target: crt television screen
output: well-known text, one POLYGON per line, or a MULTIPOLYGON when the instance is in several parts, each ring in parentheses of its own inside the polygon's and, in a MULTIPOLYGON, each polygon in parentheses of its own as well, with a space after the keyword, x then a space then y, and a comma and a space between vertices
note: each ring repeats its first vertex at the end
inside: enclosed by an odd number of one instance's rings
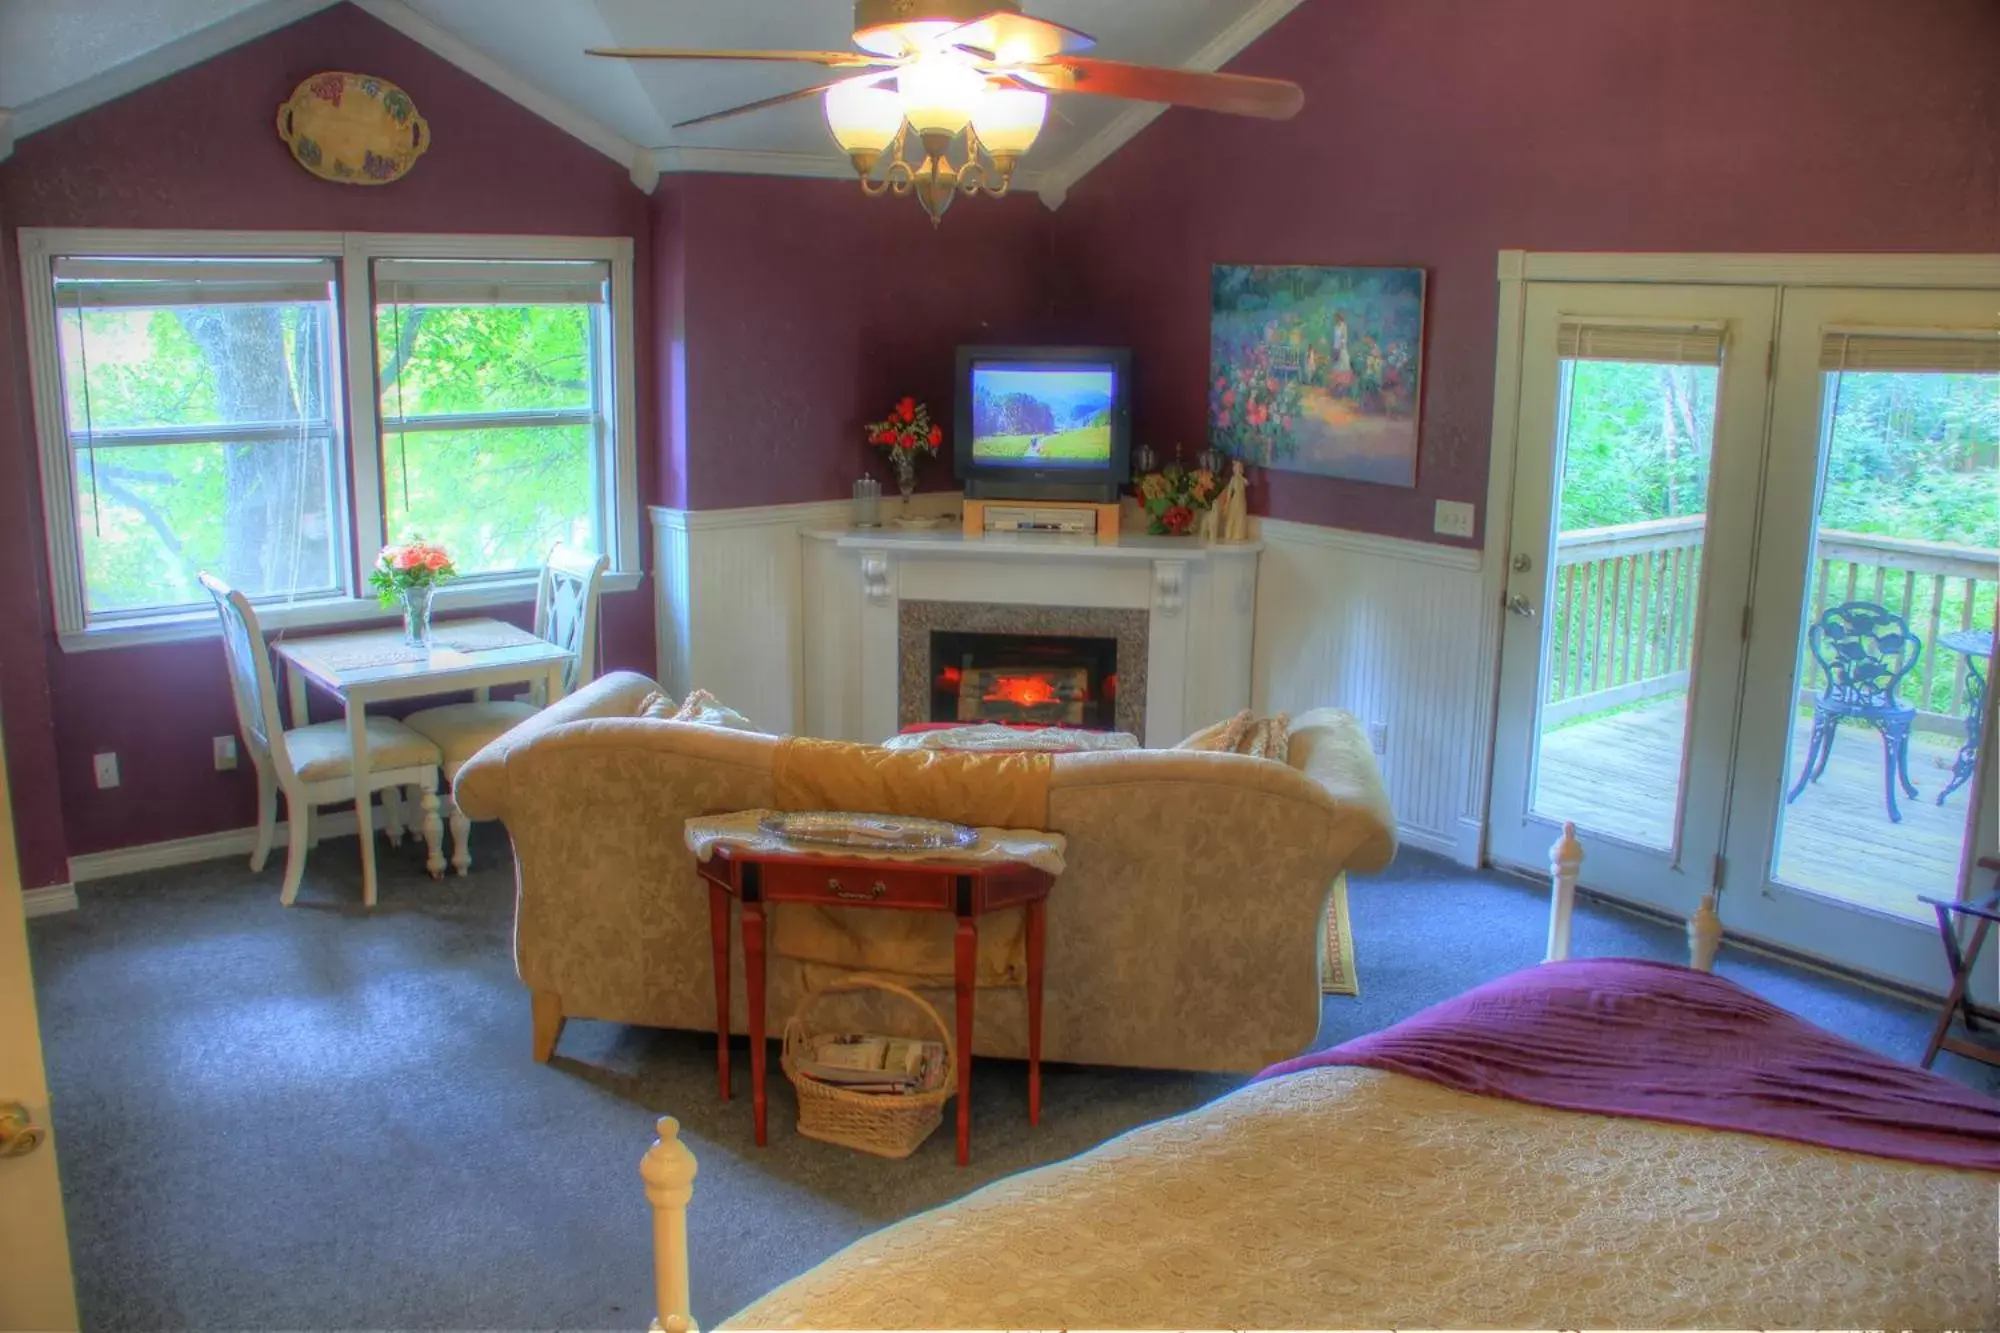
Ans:
POLYGON ((1110 364, 1009 362, 1005 364, 976 364, 972 367, 973 425, 972 458, 978 464, 1040 468, 1102 469, 1110 463, 1112 448, 1111 418, 1118 392, 1115 368, 1110 364))

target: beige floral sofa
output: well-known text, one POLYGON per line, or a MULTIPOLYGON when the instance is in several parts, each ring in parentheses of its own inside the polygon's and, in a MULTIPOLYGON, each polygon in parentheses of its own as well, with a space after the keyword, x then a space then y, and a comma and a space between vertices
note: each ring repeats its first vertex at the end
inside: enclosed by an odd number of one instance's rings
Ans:
MULTIPOLYGON (((1395 855, 1394 826, 1373 757, 1351 716, 1325 709, 1295 720, 1288 765, 1231 754, 1172 750, 1055 755, 1048 779, 1046 827, 1067 836, 1067 866, 1047 906, 1044 1056, 1051 1061, 1212 1071, 1250 1071, 1307 1049, 1319 1031, 1319 966, 1330 887, 1341 871, 1377 871, 1395 855)), ((772 806, 775 764, 785 738, 647 717, 657 684, 639 674, 609 675, 534 717, 472 758, 457 776, 456 800, 471 818, 503 820, 514 845, 517 876, 516 968, 534 998, 535 1057, 546 1060, 567 1017, 712 1031, 715 1020, 708 899, 683 840, 683 821, 703 813, 772 806)), ((981 989, 973 1050, 985 1055, 1025 1056, 1025 995, 1016 986, 981 989)), ((774 1035, 824 968, 775 955, 768 970, 769 1014, 774 1035)), ((733 1027, 745 1030, 740 942, 732 937, 733 1027)), ((949 1013, 949 984, 933 1000, 949 1013)), ((933 918, 948 939, 949 918, 933 918)))

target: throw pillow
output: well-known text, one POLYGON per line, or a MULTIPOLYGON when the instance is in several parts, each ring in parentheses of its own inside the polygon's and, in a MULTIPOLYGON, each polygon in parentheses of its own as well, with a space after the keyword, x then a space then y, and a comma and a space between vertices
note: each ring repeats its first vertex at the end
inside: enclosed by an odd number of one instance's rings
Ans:
POLYGON ((748 731, 758 731, 757 727, 741 714, 719 703, 711 693, 697 688, 690 693, 685 701, 678 704, 669 696, 657 691, 647 697, 640 712, 643 716, 659 720, 685 722, 748 731))
POLYGON ((1173 748, 1180 749, 1235 753, 1287 763, 1289 754, 1289 715, 1282 713, 1263 719, 1256 718, 1248 709, 1233 717, 1198 731, 1173 748))

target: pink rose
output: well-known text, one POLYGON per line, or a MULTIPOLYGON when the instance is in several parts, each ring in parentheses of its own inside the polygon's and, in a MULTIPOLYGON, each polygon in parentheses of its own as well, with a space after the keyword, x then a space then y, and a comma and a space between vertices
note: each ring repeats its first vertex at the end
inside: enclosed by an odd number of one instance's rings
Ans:
POLYGON ((398 548, 393 551, 390 563, 393 568, 399 570, 407 570, 413 568, 417 562, 417 556, 414 550, 407 548, 398 548))
POLYGON ((424 556, 424 565, 433 572, 442 568, 448 563, 448 558, 442 550, 432 549, 424 556))

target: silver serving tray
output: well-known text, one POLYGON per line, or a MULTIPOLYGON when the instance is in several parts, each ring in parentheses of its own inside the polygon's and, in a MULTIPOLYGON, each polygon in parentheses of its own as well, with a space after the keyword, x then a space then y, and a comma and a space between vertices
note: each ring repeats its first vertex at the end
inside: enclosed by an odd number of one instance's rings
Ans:
POLYGON ((977 832, 969 827, 948 822, 912 817, 813 811, 774 813, 761 817, 759 826, 766 832, 792 841, 889 851, 957 850, 972 847, 978 840, 977 832))

